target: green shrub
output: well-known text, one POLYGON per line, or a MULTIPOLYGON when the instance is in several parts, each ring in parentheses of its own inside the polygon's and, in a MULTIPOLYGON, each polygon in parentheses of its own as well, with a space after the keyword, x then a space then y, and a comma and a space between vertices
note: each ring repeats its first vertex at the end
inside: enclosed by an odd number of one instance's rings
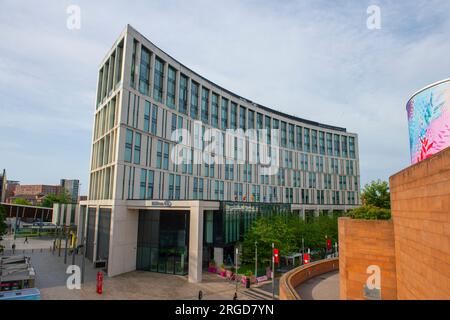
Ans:
POLYGON ((391 213, 390 209, 376 207, 372 205, 367 205, 353 209, 348 212, 346 216, 350 217, 353 219, 380 220, 387 220, 391 219, 391 213))

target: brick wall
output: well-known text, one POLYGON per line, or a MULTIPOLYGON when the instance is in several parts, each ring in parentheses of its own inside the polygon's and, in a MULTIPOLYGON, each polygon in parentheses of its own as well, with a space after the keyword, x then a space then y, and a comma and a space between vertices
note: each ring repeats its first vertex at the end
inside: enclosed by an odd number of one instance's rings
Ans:
POLYGON ((339 251, 340 299, 364 299, 364 286, 369 276, 367 273, 367 267, 371 265, 376 265, 380 267, 381 273, 381 300, 392 300, 397 298, 396 273, 395 251, 394 238, 394 230, 392 221, 359 220, 347 218, 339 218, 339 251))
POLYGON ((450 299, 450 147, 427 159, 394 175, 390 179, 392 215, 394 223, 397 277, 398 299, 450 299))

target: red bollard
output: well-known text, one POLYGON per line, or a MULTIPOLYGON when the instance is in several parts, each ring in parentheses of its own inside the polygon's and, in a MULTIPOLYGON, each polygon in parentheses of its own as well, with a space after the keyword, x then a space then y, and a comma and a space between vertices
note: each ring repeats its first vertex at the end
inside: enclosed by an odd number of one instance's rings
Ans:
POLYGON ((98 294, 102 294, 103 288, 103 274, 102 272, 98 272, 97 275, 97 292, 98 294))

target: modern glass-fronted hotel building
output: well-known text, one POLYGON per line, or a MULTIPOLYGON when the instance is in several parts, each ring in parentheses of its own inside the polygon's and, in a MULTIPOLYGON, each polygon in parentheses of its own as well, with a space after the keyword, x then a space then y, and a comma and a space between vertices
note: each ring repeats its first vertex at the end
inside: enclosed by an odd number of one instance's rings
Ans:
POLYGON ((306 219, 314 215, 342 212, 359 205, 359 168, 357 135, 340 128, 303 119, 268 108, 241 97, 215 84, 186 67, 161 50, 128 25, 101 63, 99 72, 93 138, 88 200, 81 203, 80 228, 85 237, 87 257, 92 261, 106 260, 110 276, 138 269, 177 274, 188 274, 191 282, 201 281, 202 266, 212 259, 218 263, 227 262, 235 244, 258 216, 275 212, 295 214, 306 219), (276 159, 275 171, 268 173, 266 163, 261 158, 266 156, 276 159), (207 143, 212 135, 221 138, 212 142, 216 149, 210 150, 207 143), (187 130, 190 134, 189 142, 184 141, 179 129, 187 130), (277 149, 263 147, 263 141, 277 149), (236 132, 229 137, 225 130, 236 132), (241 128, 245 136, 239 134, 241 128))

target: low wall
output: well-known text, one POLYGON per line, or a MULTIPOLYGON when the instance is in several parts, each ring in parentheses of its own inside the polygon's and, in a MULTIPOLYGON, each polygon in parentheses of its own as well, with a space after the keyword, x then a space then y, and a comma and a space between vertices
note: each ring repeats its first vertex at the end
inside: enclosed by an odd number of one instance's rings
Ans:
POLYGON ((304 266, 299 267, 292 270, 283 275, 280 279, 279 286, 279 300, 301 300, 301 298, 297 292, 295 288, 299 286, 302 283, 310 279, 319 275, 333 271, 338 270, 339 266, 339 258, 334 258, 332 259, 322 260, 311 263, 304 266))
POLYGON ((393 222, 390 220, 363 220, 347 218, 339 218, 338 222, 339 226, 339 250, 340 300, 355 299, 359 300, 365 299, 364 292, 364 286, 370 274, 367 273, 367 268, 372 265, 379 266, 381 273, 381 300, 390 300, 397 299, 396 269, 394 231, 393 222))
POLYGON ((450 299, 450 147, 431 157, 390 177, 391 201, 392 213, 394 224, 398 295, 398 299, 450 299))

